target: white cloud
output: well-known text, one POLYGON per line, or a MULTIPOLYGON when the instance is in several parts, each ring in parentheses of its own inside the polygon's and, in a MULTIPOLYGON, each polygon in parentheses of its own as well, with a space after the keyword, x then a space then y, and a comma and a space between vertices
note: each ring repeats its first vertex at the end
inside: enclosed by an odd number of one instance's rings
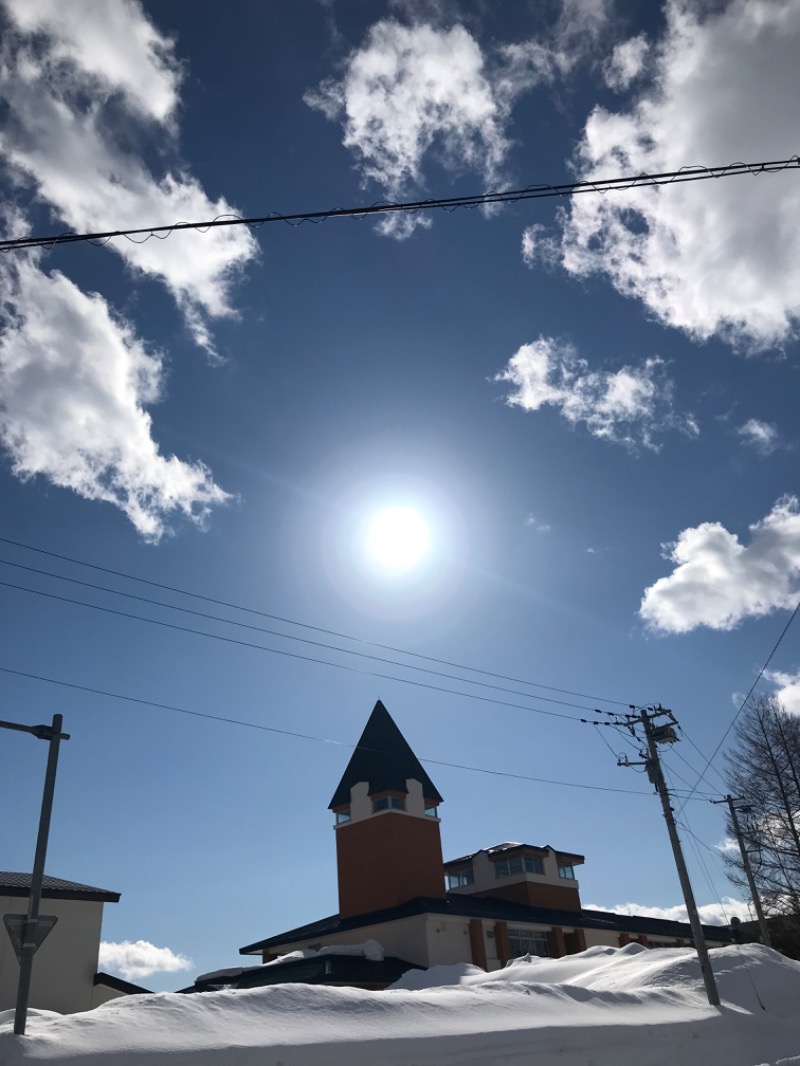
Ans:
POLYGON ((786 711, 790 713, 800 715, 800 672, 766 671, 764 677, 776 686, 775 696, 780 702, 786 711))
POLYGON ((702 626, 720 630, 731 630, 745 618, 763 616, 777 609, 794 607, 800 591, 800 503, 794 495, 779 499, 766 517, 750 526, 750 543, 746 545, 719 522, 709 522, 683 530, 675 542, 665 546, 665 558, 675 564, 674 571, 645 590, 639 614, 653 629, 680 634, 702 626))
MULTIPOLYGON (((794 237, 800 209, 800 183, 795 172, 697 182, 575 198, 562 216, 561 259, 566 270, 578 276, 603 273, 621 293, 638 299, 665 324, 682 329, 698 340, 719 336, 744 349, 757 350, 782 344, 797 335, 800 315, 800 245, 794 237)), ((667 30, 651 54, 653 79, 627 111, 612 113, 598 106, 588 118, 577 156, 579 178, 587 178, 670 171, 686 166, 783 159, 797 152, 800 117, 796 104, 800 91, 800 5, 794 0, 732 0, 727 5, 698 4, 691 0, 667 0, 667 30)))
POLYGON ((779 446, 779 435, 775 425, 755 419, 750 419, 736 431, 743 439, 743 443, 750 444, 763 454, 769 454, 775 451, 779 446))
POLYGON ((122 93, 146 115, 160 122, 167 120, 176 107, 180 71, 172 52, 172 42, 160 36, 143 15, 141 5, 133 0, 116 0, 112 3, 99 4, 94 0, 71 0, 67 5, 60 0, 3 0, 4 5, 19 29, 26 34, 45 33, 51 36, 51 58, 76 64, 86 74, 96 77, 101 84, 122 93))
POLYGON ((529 513, 525 520, 525 526, 532 529, 537 532, 546 533, 551 531, 551 527, 550 525, 539 520, 536 515, 529 513))
POLYGON ((145 940, 114 942, 101 942, 99 954, 99 969, 114 971, 120 974, 125 979, 133 981, 158 973, 170 973, 185 970, 192 966, 192 960, 165 947, 158 947, 145 940))
MULTIPOLYGON (((0 57, 0 87, 8 113, 0 143, 7 167, 18 184, 31 187, 71 227, 78 230, 124 229, 182 221, 206 220, 235 211, 225 198, 210 199, 192 176, 179 170, 155 177, 128 147, 132 134, 146 136, 156 122, 161 149, 175 145, 170 117, 176 108, 179 72, 170 40, 161 36, 134 0, 101 6, 84 0, 64 5, 51 0, 11 0, 6 5, 15 29, 7 34, 0 57)), ((197 343, 214 353, 208 320, 231 315, 230 288, 242 267, 257 251, 252 235, 242 226, 176 235, 137 243, 117 238, 108 244, 134 271, 163 281, 181 308, 197 343)))
POLYGON ((698 431, 692 419, 677 417, 672 411, 672 382, 665 376, 663 361, 653 356, 637 366, 626 366, 616 371, 591 371, 585 359, 578 357, 573 347, 555 339, 542 336, 537 341, 521 346, 505 367, 493 380, 512 384, 515 388, 506 398, 507 404, 535 412, 546 405, 557 407, 565 419, 574 425, 583 423, 594 436, 616 442, 653 447, 656 432, 665 428, 678 428, 693 435, 698 431))
POLYGON ((147 349, 128 323, 114 317, 105 301, 97 294, 86 295, 59 272, 43 273, 33 257, 17 254, 0 261, 0 304, 10 308, 0 343, 0 441, 10 454, 13 472, 23 480, 41 474, 55 485, 71 489, 87 499, 108 501, 121 509, 144 538, 155 542, 164 534, 168 517, 177 512, 201 524, 211 508, 229 498, 202 463, 189 463, 161 455, 151 433, 151 418, 144 408, 160 399, 163 376, 162 356, 147 349))
MULTIPOLYGON (((727 925, 732 917, 738 917, 744 922, 752 919, 748 904, 730 897, 723 897, 722 902, 699 905, 698 910, 701 922, 708 925, 727 925)), ((681 904, 670 907, 655 907, 630 903, 626 903, 604 908, 596 904, 587 905, 588 910, 596 909, 624 915, 636 915, 673 921, 688 922, 688 915, 685 905, 681 904)))
POLYGON ((622 91, 627 90, 633 81, 642 73, 650 46, 649 40, 644 33, 617 44, 603 67, 604 78, 608 87, 616 91, 622 91))
MULTIPOLYGON (((476 39, 459 23, 446 30, 424 22, 407 26, 390 17, 373 24, 363 45, 346 58, 342 79, 328 79, 304 96, 306 103, 330 119, 343 121, 344 145, 354 153, 364 184, 375 182, 389 200, 401 200, 425 186, 422 163, 430 154, 451 171, 471 171, 479 175, 486 187, 495 187, 502 182, 502 169, 510 144, 505 130, 512 104, 521 93, 553 75, 552 51, 533 40, 501 47, 491 58, 485 55, 476 39)), ((418 226, 430 226, 429 215, 396 214, 384 217, 378 226, 382 232, 400 238, 409 236, 418 226)))

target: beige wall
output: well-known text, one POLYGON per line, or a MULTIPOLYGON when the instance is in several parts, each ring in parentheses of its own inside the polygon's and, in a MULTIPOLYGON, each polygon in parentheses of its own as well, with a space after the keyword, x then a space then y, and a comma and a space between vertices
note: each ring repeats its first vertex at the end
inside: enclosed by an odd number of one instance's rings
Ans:
MULTIPOLYGON (((559 877, 557 853, 552 848, 537 856, 543 860, 544 874, 536 874, 524 872, 499 879, 496 874, 496 863, 491 860, 486 852, 482 851, 474 855, 471 863, 475 883, 464 887, 447 889, 452 892, 465 895, 492 892, 503 886, 526 882, 572 888, 579 891, 579 883, 577 879, 567 879, 559 877)), ((453 869, 461 869, 463 865, 459 864, 453 869)), ((510 855, 504 857, 511 858, 516 856, 510 855)))
MULTIPOLYGON (((31 1007, 67 1013, 89 1010, 94 1006, 94 978, 97 968, 103 908, 103 902, 42 899, 41 914, 56 916, 59 920, 34 956, 30 1002, 31 1007)), ((0 1011, 15 1007, 19 968, 17 958, 4 926, 0 931, 0 1011)), ((24 914, 27 907, 28 897, 0 896, 0 914, 24 914)))

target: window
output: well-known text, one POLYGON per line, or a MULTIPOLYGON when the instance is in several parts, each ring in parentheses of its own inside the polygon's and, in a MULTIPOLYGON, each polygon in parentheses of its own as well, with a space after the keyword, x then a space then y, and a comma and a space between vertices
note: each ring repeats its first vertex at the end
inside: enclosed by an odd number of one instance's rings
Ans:
POLYGON ((351 815, 350 808, 343 810, 335 811, 335 824, 338 825, 351 821, 351 815))
POLYGON ((544 868, 542 859, 534 856, 525 856, 499 861, 495 863, 496 878, 508 877, 514 874, 526 873, 543 874, 544 868))
POLYGON ((405 810, 405 798, 397 796, 384 796, 373 801, 373 814, 385 810, 393 809, 400 810, 405 810))
POLYGON ((435 818, 438 817, 438 807, 432 804, 428 806, 426 803, 425 810, 425 814, 426 816, 435 818))
POLYGON ((544 957, 550 957, 550 942, 548 932, 508 928, 509 946, 511 957, 516 958, 525 955, 532 955, 544 957))
POLYGON ((567 864, 559 864, 558 871, 559 877, 567 879, 575 879, 574 866, 567 864))
POLYGON ((452 872, 447 874, 446 880, 448 889, 465 887, 474 883, 474 874, 472 868, 469 867, 462 870, 452 872))

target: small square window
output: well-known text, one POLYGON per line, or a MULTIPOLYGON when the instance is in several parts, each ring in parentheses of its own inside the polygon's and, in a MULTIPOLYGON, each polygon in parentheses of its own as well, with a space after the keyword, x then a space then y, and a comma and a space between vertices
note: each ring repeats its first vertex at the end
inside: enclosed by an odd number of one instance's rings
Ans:
POLYGON ((335 812, 335 824, 338 825, 351 821, 351 812, 349 808, 335 812))
POLYGON ((405 810, 405 798, 397 796, 386 796, 373 800, 373 814, 380 811, 392 809, 397 810, 405 810))
POLYGON ((558 871, 559 877, 567 879, 575 879, 574 867, 569 864, 559 864, 558 871))
POLYGON ((426 805, 425 810, 425 814, 426 816, 435 818, 438 817, 438 807, 435 805, 426 805))

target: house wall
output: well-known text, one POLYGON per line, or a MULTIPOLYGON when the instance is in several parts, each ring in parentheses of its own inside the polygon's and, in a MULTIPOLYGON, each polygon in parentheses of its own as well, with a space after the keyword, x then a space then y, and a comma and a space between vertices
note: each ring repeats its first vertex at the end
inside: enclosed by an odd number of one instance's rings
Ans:
MULTIPOLYGON (((448 890, 461 895, 492 896, 523 904, 557 909, 580 910, 579 880, 562 878, 558 873, 558 853, 549 848, 533 849, 527 854, 534 854, 543 861, 544 872, 540 874, 524 872, 500 878, 496 874, 496 864, 486 852, 481 851, 474 855, 470 863, 460 864, 452 869, 461 869, 471 864, 474 880, 473 884, 448 890)), ((497 859, 510 858, 515 856, 500 854, 497 859)))
POLYGON ((92 1009, 112 1000, 124 997, 126 993, 120 991, 112 988, 104 984, 98 984, 93 986, 91 1007, 92 1009))
MULTIPOLYGON (((43 915, 55 915, 59 920, 34 956, 30 1000, 30 1007, 68 1013, 90 1010, 94 1005, 94 977, 97 970, 103 907, 102 902, 77 900, 54 900, 44 898, 40 910, 43 915)), ((9 937, 4 927, 0 932, 0 1011, 15 1007, 19 972, 19 965, 9 937)), ((24 914, 27 908, 27 897, 0 895, 0 914, 24 914)))

